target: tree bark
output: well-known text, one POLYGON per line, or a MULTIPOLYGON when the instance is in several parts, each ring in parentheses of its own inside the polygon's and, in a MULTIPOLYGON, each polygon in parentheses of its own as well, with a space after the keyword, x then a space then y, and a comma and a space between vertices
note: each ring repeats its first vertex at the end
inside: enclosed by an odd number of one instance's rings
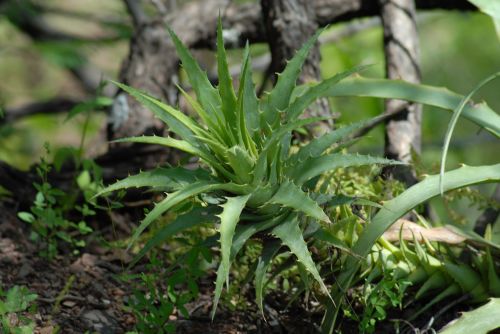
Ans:
MULTIPOLYGON (((318 28, 315 15, 315 9, 311 1, 305 0, 261 0, 262 14, 267 32, 267 36, 271 53, 271 73, 275 73, 282 72, 286 65, 287 60, 291 59, 307 40, 315 33, 318 28)), ((321 80, 320 61, 320 55, 318 43, 316 43, 305 62, 302 68, 298 83, 302 84, 321 80)), ((306 117, 331 116, 328 100, 325 98, 316 100, 318 101, 306 111, 304 115, 306 117)), ((313 135, 319 135, 329 130, 333 122, 322 122, 309 129, 313 135)))
MULTIPOLYGON (((387 77, 391 79, 401 79, 415 83, 420 83, 420 71, 419 60, 420 54, 415 15, 415 4, 413 0, 379 0, 384 36, 384 46, 387 77)), ((421 145, 421 118, 422 110, 421 105, 413 104, 398 100, 388 100, 385 105, 388 113, 402 108, 405 110, 386 122, 385 143, 385 155, 389 158, 409 163, 412 157, 412 152, 420 153, 421 145)), ((385 169, 386 176, 391 176, 409 185, 416 183, 416 175, 409 166, 396 166, 385 169)))

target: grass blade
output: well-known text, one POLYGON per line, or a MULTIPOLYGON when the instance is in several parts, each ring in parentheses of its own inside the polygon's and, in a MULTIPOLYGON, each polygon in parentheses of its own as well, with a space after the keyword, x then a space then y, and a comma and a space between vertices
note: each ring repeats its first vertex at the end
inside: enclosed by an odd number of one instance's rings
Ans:
POLYGON ((497 72, 480 82, 468 95, 463 98, 457 107, 454 111, 451 119, 448 125, 448 128, 446 132, 441 159, 440 174, 440 186, 441 196, 443 193, 443 177, 445 169, 446 161, 447 154, 452 135, 458 119, 463 111, 465 106, 470 100, 475 93, 482 87, 493 80, 500 76, 500 72, 497 72))

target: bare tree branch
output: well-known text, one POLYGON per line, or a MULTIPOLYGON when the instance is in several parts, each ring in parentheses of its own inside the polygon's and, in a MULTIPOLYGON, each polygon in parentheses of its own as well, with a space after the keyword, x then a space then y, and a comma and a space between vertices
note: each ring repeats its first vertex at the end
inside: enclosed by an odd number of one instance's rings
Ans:
MULTIPOLYGON (((386 65, 386 74, 389 79, 402 79, 409 82, 420 83, 420 70, 419 61, 420 53, 416 21, 416 13, 414 0, 379 0, 384 34, 384 45, 386 65)), ((405 162, 411 162, 412 151, 420 152, 421 146, 421 116, 422 110, 421 105, 408 103, 400 100, 386 100, 386 109, 389 114, 394 110, 406 109, 404 111, 397 113, 397 117, 393 117, 387 121, 385 139, 385 155, 389 158, 405 162)), ((408 185, 412 185, 418 181, 410 166, 393 166, 384 169, 384 175, 391 176, 402 181, 408 185)))
POLYGON ((148 20, 147 16, 146 15, 140 5, 140 0, 124 0, 125 5, 129 13, 132 18, 134 25, 135 26, 137 27, 147 22, 148 20))
MULTIPOLYGON (((318 27, 315 17, 314 7, 310 1, 306 0, 261 0, 262 14, 263 15, 271 52, 271 73, 276 73, 280 72, 285 68, 287 60, 291 59, 299 48, 314 34, 318 27)), ((310 52, 302 68, 298 82, 302 84, 321 80, 320 60, 319 46, 317 42, 310 52)), ((327 117, 331 116, 328 100, 324 98, 319 99, 305 111, 304 117, 327 117)), ((320 122, 309 127, 310 132, 314 135, 320 135, 328 131, 334 125, 330 118, 330 121, 320 122)), ((275 74, 272 81, 276 80, 275 74)))
MULTIPOLYGON (((215 48, 215 29, 219 9, 224 7, 224 1, 216 0, 214 1, 192 2, 179 9, 175 15, 167 15, 166 20, 189 47, 196 48, 215 48), (184 19, 189 16, 189 20, 184 19)), ((267 37, 264 25, 262 23, 261 5, 254 3, 237 4, 232 1, 225 9, 223 18, 225 30, 230 37, 227 47, 243 47, 247 40, 251 43, 258 43, 267 42, 267 37)), ((314 9, 316 24, 321 27, 331 24, 348 21, 358 18, 378 16, 380 12, 378 2, 373 0, 310 0, 314 9)), ((476 10, 478 9, 466 0, 416 0, 416 8, 420 10, 444 9, 453 10, 476 10)))
POLYGON ((40 102, 36 102, 13 108, 8 108, 4 109, 5 115, 4 119, 0 118, 0 124, 7 123, 15 121, 24 117, 38 114, 53 113, 60 113, 65 112, 70 110, 77 105, 83 101, 64 97, 57 97, 50 100, 40 102))

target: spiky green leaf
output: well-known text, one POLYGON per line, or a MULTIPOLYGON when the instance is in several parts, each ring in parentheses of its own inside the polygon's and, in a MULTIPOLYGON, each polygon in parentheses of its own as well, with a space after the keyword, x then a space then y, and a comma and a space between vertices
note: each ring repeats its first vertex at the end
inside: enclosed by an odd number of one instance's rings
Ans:
POLYGON ((175 219, 164 226, 152 236, 152 238, 148 240, 146 244, 139 252, 129 266, 130 268, 153 248, 158 246, 167 239, 182 231, 193 227, 200 224, 212 221, 215 219, 216 207, 210 207, 206 208, 202 207, 195 207, 188 212, 177 217, 175 219))
POLYGON ((204 193, 223 188, 228 185, 209 181, 200 181, 187 185, 174 193, 168 194, 166 198, 157 204, 155 206, 145 217, 141 222, 138 228, 134 232, 129 243, 129 247, 133 244, 147 227, 164 213, 174 206, 188 199, 201 193, 204 193))
POLYGON ((202 169, 190 170, 180 167, 176 167, 174 168, 158 168, 154 170, 140 173, 128 177, 108 186, 94 196, 97 197, 107 193, 123 189, 145 187, 159 187, 169 189, 177 189, 200 180, 210 180, 210 175, 206 170, 202 169))
POLYGON ((141 136, 137 137, 130 137, 118 139, 112 142, 127 142, 148 144, 159 145, 175 148, 190 154, 198 156, 202 156, 204 154, 199 150, 186 141, 182 140, 175 139, 170 137, 148 136, 141 136))
POLYGON ((259 123, 259 113, 258 100, 255 93, 255 87, 252 79, 251 64, 249 48, 249 44, 247 43, 244 50, 243 60, 240 79, 240 84, 238 96, 240 113, 244 114, 245 122, 248 131, 256 143, 260 143, 260 137, 258 133, 259 123))
POLYGON ((261 105, 261 108, 263 112, 263 120, 272 126, 278 121, 278 112, 284 110, 288 107, 292 93, 294 89, 303 64, 306 59, 309 52, 316 42, 323 29, 320 29, 309 39, 288 63, 283 71, 279 76, 275 86, 261 105))
POLYGON ((177 134, 182 138, 194 146, 199 146, 198 141, 194 138, 194 134, 198 134, 201 129, 194 121, 180 111, 170 106, 163 103, 157 99, 143 92, 129 86, 113 81, 112 82, 120 88, 125 91, 155 114, 155 115, 169 126, 169 130, 177 134))
POLYGON ((286 110, 286 120, 293 120, 300 116, 306 109, 309 105, 317 99, 324 96, 337 84, 342 80, 348 77, 353 74, 361 71, 371 66, 372 65, 367 65, 363 66, 358 66, 353 68, 349 70, 338 73, 332 77, 322 81, 318 84, 313 86, 305 91, 305 93, 296 98, 286 110))
POLYGON ((236 111, 236 97, 232 83, 232 79, 229 71, 226 53, 223 42, 222 27, 222 22, 220 16, 219 16, 217 28, 217 54, 219 84, 218 88, 222 104, 222 110, 225 117, 227 127, 231 129, 236 138, 238 130, 237 127, 238 125, 236 111))
POLYGON ((292 215, 277 226, 273 228, 271 233, 280 239, 290 250, 296 257, 298 261, 302 263, 308 272, 311 273, 314 278, 319 284, 322 290, 329 296, 330 295, 312 259, 306 243, 303 238, 302 232, 299 226, 299 221, 297 215, 292 215))
POLYGON ((216 123, 216 117, 224 119, 221 109, 221 100, 217 90, 211 84, 206 73, 200 67, 187 48, 180 40, 176 34, 169 28, 167 28, 176 48, 179 57, 199 102, 208 113, 208 116, 211 117, 213 122, 216 123))
POLYGON ((308 144, 300 148, 296 154, 291 155, 287 162, 288 165, 293 165, 299 161, 304 161, 310 158, 318 157, 326 151, 330 147, 334 144, 342 140, 345 140, 349 135, 365 126, 365 125, 370 123, 373 120, 365 120, 363 121, 357 122, 350 125, 339 128, 317 138, 312 139, 308 144))
POLYGON ((220 238, 222 261, 221 260, 222 270, 221 274, 224 276, 228 287, 229 284, 230 255, 234 233, 241 214, 250 196, 249 194, 244 196, 232 197, 227 198, 227 202, 222 205, 223 210, 219 217, 221 221, 220 228, 220 238))
POLYGON ((269 201, 270 204, 278 204, 285 207, 291 208, 297 211, 302 212, 309 216, 322 221, 330 222, 329 217, 325 214, 323 210, 308 194, 301 190, 299 186, 289 181, 285 181, 280 186, 278 190, 269 201))
POLYGON ((384 165, 399 165, 404 163, 397 161, 378 157, 374 157, 366 155, 359 155, 335 153, 333 154, 324 155, 314 158, 308 159, 305 161, 289 167, 287 171, 287 174, 296 184, 301 185, 310 179, 327 171, 339 168, 343 168, 377 164, 384 165))

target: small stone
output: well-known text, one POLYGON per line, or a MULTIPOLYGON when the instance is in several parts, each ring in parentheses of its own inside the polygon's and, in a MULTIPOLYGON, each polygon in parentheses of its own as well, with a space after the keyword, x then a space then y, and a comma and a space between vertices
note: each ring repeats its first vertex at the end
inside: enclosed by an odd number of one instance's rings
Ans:
POLYGON ((98 310, 91 310, 86 312, 81 315, 81 319, 86 326, 87 329, 91 331, 95 331, 101 334, 114 334, 119 332, 120 330, 116 319, 115 319, 105 312, 98 310))
POLYGON ((112 294, 117 297, 121 297, 125 295, 125 293, 122 289, 118 288, 116 288, 112 290, 112 294))
POLYGON ((47 326, 39 329, 39 334, 52 334, 54 331, 54 327, 52 326, 47 326))
POLYGON ((17 275, 17 278, 21 279, 24 278, 29 275, 34 271, 32 267, 29 263, 25 262, 21 267, 17 275))
POLYGON ((75 302, 70 300, 65 300, 67 301, 63 301, 62 304, 64 306, 69 308, 73 308, 76 304, 75 302))

